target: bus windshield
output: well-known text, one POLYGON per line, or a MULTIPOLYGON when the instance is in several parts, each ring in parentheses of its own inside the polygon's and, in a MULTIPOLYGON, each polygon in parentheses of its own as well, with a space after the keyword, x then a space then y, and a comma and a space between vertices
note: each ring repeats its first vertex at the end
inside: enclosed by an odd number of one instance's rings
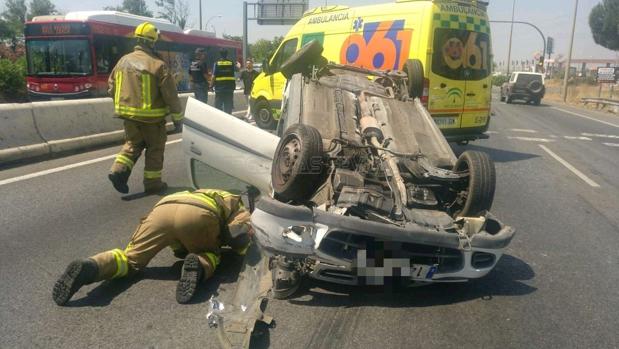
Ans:
POLYGON ((489 35, 485 33, 456 29, 437 28, 434 35, 434 41, 432 65, 432 71, 436 74, 449 79, 456 80, 480 80, 489 76, 491 71, 491 56, 489 35))
POLYGON ((76 39, 64 40, 53 39, 49 40, 28 40, 26 44, 28 55, 28 75, 41 76, 59 76, 63 75, 76 76, 84 76, 92 74, 92 66, 89 42, 87 39, 76 39))

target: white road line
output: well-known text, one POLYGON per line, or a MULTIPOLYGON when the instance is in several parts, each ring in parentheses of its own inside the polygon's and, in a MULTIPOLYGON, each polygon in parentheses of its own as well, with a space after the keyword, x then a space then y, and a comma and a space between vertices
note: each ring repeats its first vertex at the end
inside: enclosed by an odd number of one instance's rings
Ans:
POLYGON ((581 114, 569 111, 561 108, 553 107, 552 106, 553 109, 561 111, 566 113, 584 118, 595 121, 611 126, 618 128, 619 128, 619 125, 608 122, 591 117, 581 114))
MULTIPOLYGON (((6 185, 8 184, 26 180, 59 172, 75 168, 92 164, 108 160, 116 157, 116 153, 112 155, 110 155, 89 160, 55 168, 37 172, 21 176, 11 178, 3 180, 0 180, 0 186, 6 185)), ((181 142, 183 139, 178 139, 170 141, 166 143, 167 145, 181 142)))
POLYGON ((509 130, 515 132, 532 133, 536 133, 539 131, 528 129, 519 129, 513 128, 515 129, 511 129, 509 130))
POLYGON ((615 139, 619 139, 619 136, 617 135, 596 134, 588 133, 581 133, 582 136, 590 137, 607 138, 615 139))
POLYGON ((587 137, 581 136, 564 136, 565 139, 572 140, 581 140, 592 141, 592 139, 587 137))
POLYGON ((541 144, 539 146, 556 160, 588 184, 593 187, 599 188, 600 186, 595 182, 588 177, 583 173, 570 164, 565 160, 560 157, 545 146, 541 144))
POLYGON ((489 134, 499 134, 499 132, 495 131, 487 131, 484 133, 489 134))
POLYGON ((619 147, 619 144, 617 143, 603 143, 604 145, 612 147, 619 147))
POLYGON ((506 138, 511 139, 515 139, 525 141, 540 142, 547 143, 554 142, 554 140, 543 138, 538 138, 524 137, 516 136, 518 137, 509 136, 506 138))

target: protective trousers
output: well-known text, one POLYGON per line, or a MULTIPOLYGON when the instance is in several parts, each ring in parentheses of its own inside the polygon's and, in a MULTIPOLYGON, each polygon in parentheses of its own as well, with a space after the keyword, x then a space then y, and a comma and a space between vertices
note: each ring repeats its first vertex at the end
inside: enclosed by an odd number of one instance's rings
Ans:
POLYGON ((124 250, 116 249, 100 253, 90 258, 97 263, 99 271, 97 281, 123 277, 143 269, 156 254, 167 246, 186 249, 190 253, 197 254, 204 269, 204 279, 211 277, 220 260, 220 222, 216 214, 204 208, 189 204, 167 203, 155 207, 151 213, 143 219, 131 238, 130 242, 124 250))
POLYGON ((134 166, 144 149, 145 149, 144 186, 146 191, 157 190, 161 188, 162 184, 162 172, 164 157, 165 145, 167 138, 165 119, 155 123, 148 123, 130 120, 124 120, 125 142, 121 150, 117 155, 114 163, 111 168, 111 173, 119 173, 124 175, 127 179, 134 166))
POLYGON ((232 114, 233 107, 234 91, 230 90, 231 91, 215 91, 215 108, 223 111, 229 114, 232 114))

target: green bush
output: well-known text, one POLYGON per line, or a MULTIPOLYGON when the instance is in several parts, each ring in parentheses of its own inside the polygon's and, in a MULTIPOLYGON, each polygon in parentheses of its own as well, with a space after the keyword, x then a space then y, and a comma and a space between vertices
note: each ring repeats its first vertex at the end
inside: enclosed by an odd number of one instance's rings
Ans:
POLYGON ((503 84, 504 83, 508 81, 509 77, 506 75, 500 74, 502 75, 496 75, 492 77, 492 85, 495 86, 502 86, 503 84))
POLYGON ((0 59, 0 103, 15 102, 22 102, 27 100, 26 79, 26 62, 25 57, 20 57, 14 61, 7 59, 0 59))

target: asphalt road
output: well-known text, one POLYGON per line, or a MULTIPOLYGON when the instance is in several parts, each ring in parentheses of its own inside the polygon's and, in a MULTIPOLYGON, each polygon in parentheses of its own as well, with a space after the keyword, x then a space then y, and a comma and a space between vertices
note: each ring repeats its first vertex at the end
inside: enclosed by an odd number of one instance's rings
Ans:
MULTIPOLYGON (((277 326, 255 347, 296 348, 614 348, 619 347, 619 172, 619 117, 564 107, 495 104, 489 139, 454 150, 474 149, 488 152, 496 162, 498 181, 493 213, 519 231, 495 270, 486 277, 469 283, 436 285, 389 293, 380 288, 341 287, 315 282, 307 283, 300 294, 289 301, 270 300, 267 312, 276 318, 277 326)), ((181 265, 168 250, 160 253, 138 279, 109 282, 85 287, 77 293, 67 307, 58 307, 51 301, 51 287, 70 260, 125 245, 140 217, 146 214, 159 197, 152 196, 125 201, 112 188, 106 178, 111 159, 9 183, 4 180, 115 154, 116 147, 0 171, 0 348, 62 347, 79 348, 90 347, 215 348, 218 342, 206 325, 207 299, 218 289, 223 300, 234 288, 240 260, 229 256, 223 258, 222 268, 191 305, 176 305, 174 292, 181 265)), ((187 170, 179 142, 167 146, 164 177, 174 190, 189 186, 187 170)), ((129 184, 133 193, 141 190, 139 170, 129 184)))

